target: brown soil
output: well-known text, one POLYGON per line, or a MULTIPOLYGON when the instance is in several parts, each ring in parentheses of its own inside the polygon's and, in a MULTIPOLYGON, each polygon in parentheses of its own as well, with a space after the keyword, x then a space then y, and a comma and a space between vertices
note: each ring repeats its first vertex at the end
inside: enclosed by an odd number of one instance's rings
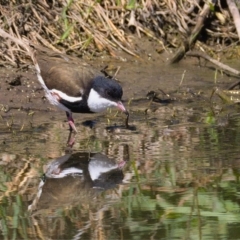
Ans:
MULTIPOLYGON (((175 91, 179 88, 182 77, 183 81, 181 85, 181 89, 189 88, 196 93, 200 91, 204 93, 208 98, 214 86, 225 87, 235 80, 219 73, 218 72, 216 84, 214 79, 215 73, 214 69, 210 64, 206 64, 202 68, 196 59, 190 59, 184 60, 176 65, 168 65, 167 63, 170 53, 167 52, 160 54, 156 52, 157 47, 157 43, 144 39, 138 39, 136 43, 141 58, 135 58, 121 52, 117 60, 107 56, 98 57, 88 61, 97 68, 101 69, 108 65, 110 70, 113 69, 112 74, 120 66, 120 70, 116 78, 120 81, 124 91, 123 100, 127 101, 133 99, 145 97, 148 92, 152 90, 156 91, 160 89, 167 93, 175 91)), ((35 116, 35 121, 48 121, 52 115, 48 112, 60 112, 49 104, 44 97, 44 93, 40 86, 35 75, 34 69, 31 65, 28 70, 24 70, 5 67, 0 68, 0 99, 1 115, 5 122, 1 128, 9 124, 10 119, 14 117, 14 124, 21 126, 22 122, 26 119, 26 112, 28 117, 34 110, 35 116)), ((66 114, 61 113, 63 120, 66 114)))

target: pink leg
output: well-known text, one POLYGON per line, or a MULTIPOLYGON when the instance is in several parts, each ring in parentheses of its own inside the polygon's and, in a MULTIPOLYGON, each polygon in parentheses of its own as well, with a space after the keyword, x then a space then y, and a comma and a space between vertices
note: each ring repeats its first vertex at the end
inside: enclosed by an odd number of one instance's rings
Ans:
POLYGON ((69 133, 67 145, 71 148, 72 148, 75 142, 75 135, 77 132, 76 125, 75 127, 74 121, 71 114, 67 112, 66 113, 70 129, 70 132, 69 133))
POLYGON ((77 133, 77 131, 76 127, 74 123, 74 121, 72 117, 72 114, 71 114, 67 112, 66 113, 67 117, 70 128, 70 131, 75 131, 73 132, 77 133))
POLYGON ((75 142, 75 132, 74 134, 71 130, 69 133, 67 144, 68 147, 72 148, 75 142))

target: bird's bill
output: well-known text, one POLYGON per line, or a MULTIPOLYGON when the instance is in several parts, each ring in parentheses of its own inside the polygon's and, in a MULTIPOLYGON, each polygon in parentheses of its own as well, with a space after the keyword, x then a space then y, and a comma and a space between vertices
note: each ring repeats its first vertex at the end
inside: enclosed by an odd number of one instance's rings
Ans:
POLYGON ((126 113, 127 111, 122 102, 120 101, 118 102, 117 103, 117 107, 122 111, 126 113))

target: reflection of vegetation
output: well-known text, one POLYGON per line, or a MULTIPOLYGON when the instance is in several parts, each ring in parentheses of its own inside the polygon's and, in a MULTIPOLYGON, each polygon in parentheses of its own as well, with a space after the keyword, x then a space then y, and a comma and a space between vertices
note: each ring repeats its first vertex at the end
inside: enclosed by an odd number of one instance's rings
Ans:
MULTIPOLYGON (((206 236, 210 236, 223 234, 227 238, 229 224, 240 224, 239 208, 239 204, 228 199, 233 199, 237 191, 237 185, 229 191, 230 182, 222 180, 208 184, 206 187, 199 187, 182 189, 169 187, 149 188, 149 191, 142 190, 136 185, 132 184, 129 190, 125 192, 121 206, 122 209, 127 209, 127 213, 122 213, 122 222, 126 228, 130 231, 129 236, 138 232, 139 239, 144 239, 142 238, 151 232, 150 236, 161 239, 162 235, 162 230, 165 229, 165 235, 164 239, 172 239, 179 236, 179 235, 196 239, 206 236), (212 224, 218 222, 221 226, 221 230, 219 233, 219 228, 212 229, 212 224), (223 186, 221 189, 215 187, 216 185, 223 186), (228 197, 225 196, 224 192, 229 192, 228 196, 228 197), (205 227, 202 229, 203 223, 205 227)), ((225 176, 230 178, 231 175, 225 176)), ((145 184, 142 188, 146 188, 145 184)))
MULTIPOLYGON (((172 239, 180 234, 187 237, 212 236, 213 234, 227 236, 228 232, 228 226, 232 223, 236 224, 240 222, 239 212, 239 204, 233 201, 238 191, 238 185, 234 183, 231 173, 226 173, 220 178, 208 177, 209 183, 197 187, 182 187, 181 180, 175 187, 171 185, 167 179, 163 178, 163 173, 170 179, 174 179, 174 175, 179 175, 176 171, 167 171, 165 164, 161 164, 155 172, 148 172, 153 176, 150 182, 148 173, 144 172, 138 168, 136 182, 122 187, 121 193, 122 197, 114 200, 110 205, 109 199, 114 199, 115 191, 109 192, 96 199, 93 203, 81 202, 79 206, 68 209, 60 209, 53 215, 49 218, 47 212, 33 218, 38 227, 38 231, 34 230, 33 222, 26 214, 26 206, 20 196, 11 197, 8 201, 6 197, 1 206, 1 215, 2 235, 7 239, 32 238, 29 236, 39 237, 38 234, 45 236, 67 236, 73 236, 75 231, 80 228, 86 238, 90 239, 93 234, 100 230, 97 226, 101 227, 102 234, 109 240, 109 225, 115 224, 114 232, 121 231, 125 239, 129 239, 137 234, 139 239, 143 239, 146 235, 161 239, 164 229, 165 239, 172 239), (221 226, 221 231, 217 228, 212 229, 212 223, 217 224, 218 221, 221 226), (89 222, 89 214, 94 218, 89 222), (229 177, 233 180, 228 182, 229 177), (73 226, 78 226, 77 229, 73 226)), ((199 181, 202 179, 196 179, 193 181, 199 181)))
POLYGON ((28 226, 29 220, 27 217, 27 213, 25 207, 21 204, 23 204, 23 202, 20 196, 16 194, 16 196, 9 199, 5 198, 2 202, 0 206, 0 210, 1 226, 3 239, 28 239, 28 226))
POLYGON ((7 190, 7 188, 5 184, 5 183, 10 181, 11 177, 10 174, 6 173, 0 169, 0 190, 1 194, 0 195, 7 190))

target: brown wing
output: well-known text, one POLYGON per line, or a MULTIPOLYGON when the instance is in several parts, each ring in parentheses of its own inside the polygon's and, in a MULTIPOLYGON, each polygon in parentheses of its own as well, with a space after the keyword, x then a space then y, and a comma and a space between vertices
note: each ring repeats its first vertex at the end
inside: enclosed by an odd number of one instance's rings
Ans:
POLYGON ((48 89, 56 89, 61 91, 65 93, 70 96, 77 97, 81 96, 84 92, 83 88, 84 89, 89 89, 89 84, 95 76, 104 75, 99 71, 95 70, 92 66, 82 61, 78 58, 69 56, 64 54, 44 50, 44 51, 37 49, 36 54, 36 58, 40 68, 42 77, 48 89))

